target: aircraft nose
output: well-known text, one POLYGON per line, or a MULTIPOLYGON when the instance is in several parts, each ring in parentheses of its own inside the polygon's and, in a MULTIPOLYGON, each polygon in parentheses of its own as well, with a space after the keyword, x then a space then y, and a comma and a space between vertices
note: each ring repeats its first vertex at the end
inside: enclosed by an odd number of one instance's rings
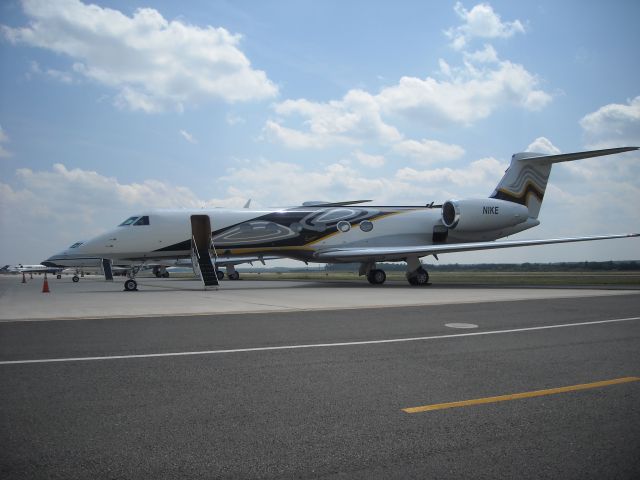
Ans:
POLYGON ((107 233, 97 236, 86 241, 81 245, 76 248, 74 253, 81 253, 85 255, 93 255, 98 256, 102 255, 111 247, 115 240, 115 236, 114 232, 107 232, 107 233))

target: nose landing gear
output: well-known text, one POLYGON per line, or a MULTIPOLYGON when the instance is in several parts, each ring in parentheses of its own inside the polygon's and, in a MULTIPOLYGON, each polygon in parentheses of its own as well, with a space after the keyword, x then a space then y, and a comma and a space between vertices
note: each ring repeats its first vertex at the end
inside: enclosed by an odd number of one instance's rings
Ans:
POLYGON ((124 291, 138 291, 137 288, 137 283, 135 279, 135 277, 138 272, 140 268, 141 267, 133 267, 132 269, 128 271, 128 276, 129 278, 125 281, 124 286, 124 291))

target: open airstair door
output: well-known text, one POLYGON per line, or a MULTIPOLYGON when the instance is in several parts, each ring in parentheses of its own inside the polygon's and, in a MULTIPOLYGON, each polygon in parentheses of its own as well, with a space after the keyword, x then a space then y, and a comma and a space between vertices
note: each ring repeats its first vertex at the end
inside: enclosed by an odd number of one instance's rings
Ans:
POLYGON ((191 221, 192 239, 191 244, 192 248, 191 252, 194 269, 197 267, 201 279, 205 288, 210 287, 217 287, 219 283, 214 262, 211 256, 211 247, 212 239, 211 234, 212 230, 209 215, 191 215, 191 221))
POLYGON ((102 267, 106 282, 107 281, 113 281, 112 261, 109 259, 104 259, 103 257, 102 262, 102 267))

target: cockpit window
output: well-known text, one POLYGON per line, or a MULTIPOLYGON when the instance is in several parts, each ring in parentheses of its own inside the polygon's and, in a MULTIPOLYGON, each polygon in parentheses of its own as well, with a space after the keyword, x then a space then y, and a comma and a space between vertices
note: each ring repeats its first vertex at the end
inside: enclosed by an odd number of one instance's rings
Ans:
POLYGON ((149 225, 149 216, 141 216, 134 224, 134 226, 145 225, 149 225))
POLYGON ((130 225, 136 221, 139 217, 137 216, 132 216, 134 217, 130 217, 120 224, 119 226, 126 226, 130 225))
POLYGON ((83 244, 83 242, 77 242, 75 243, 68 248, 76 248, 83 244))

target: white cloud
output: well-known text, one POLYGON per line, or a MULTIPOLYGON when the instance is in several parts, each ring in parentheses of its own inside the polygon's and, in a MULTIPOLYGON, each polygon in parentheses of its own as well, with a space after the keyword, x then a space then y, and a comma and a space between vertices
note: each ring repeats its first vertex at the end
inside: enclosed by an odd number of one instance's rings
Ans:
MULTIPOLYGON (((225 28, 192 26, 180 20, 167 21, 156 9, 140 8, 130 18, 117 10, 84 4, 77 0, 23 0, 24 11, 29 19, 28 26, 16 28, 1 26, 3 35, 12 42, 43 48, 69 57, 74 60, 73 69, 74 73, 117 90, 116 106, 151 113, 170 108, 178 110, 213 99, 222 99, 229 102, 256 100, 270 98, 277 94, 277 88, 261 70, 255 70, 239 47, 241 36, 229 33, 225 28)), ((62 81, 70 80, 66 73, 47 69, 47 74, 62 81)))
POLYGON ((179 132, 182 137, 188 142, 193 144, 197 144, 198 143, 194 136, 185 130, 182 130, 182 128, 179 132))
MULTIPOLYGON (((619 155, 607 156, 583 160, 562 165, 562 170, 568 182, 583 187, 576 195, 586 202, 586 196, 591 196, 590 202, 603 202, 605 197, 609 197, 610 206, 622 212, 629 205, 638 205, 640 197, 640 189, 629 180, 640 178, 640 155, 637 151, 619 155), (615 192, 614 196, 609 192, 615 192)), ((579 121, 584 133, 586 148, 594 149, 630 146, 640 146, 640 95, 624 104, 608 104, 585 116, 579 121)), ((629 218, 634 219, 633 213, 629 218)))
POLYGON ((5 148, 4 144, 8 143, 10 141, 9 137, 1 126, 0 127, 0 158, 7 158, 12 156, 11 152, 10 152, 5 148))
POLYGON ((484 187, 488 189, 494 187, 502 176, 507 165, 492 157, 477 160, 472 162, 467 166, 458 169, 448 168, 440 168, 428 170, 418 170, 411 168, 404 168, 399 170, 396 174, 396 178, 401 181, 410 182, 418 182, 422 184, 433 185, 455 185, 461 187, 484 187))
POLYGON ((281 121, 269 120, 264 127, 268 136, 279 140, 286 146, 292 148, 321 148, 338 144, 358 144, 366 140, 374 140, 384 143, 396 142, 403 137, 396 128, 385 123, 382 119, 379 105, 375 96, 361 89, 350 90, 341 100, 334 100, 326 103, 314 102, 305 99, 287 100, 275 105, 276 114, 287 117, 297 117, 302 119, 307 131, 297 130, 282 126, 281 121))
POLYGON ((381 203, 405 202, 419 199, 422 203, 426 196, 432 197, 432 191, 427 187, 385 175, 377 177, 366 177, 364 169, 351 167, 345 164, 335 163, 312 169, 306 169, 297 164, 260 159, 244 167, 231 169, 219 180, 226 185, 232 186, 241 185, 244 196, 255 199, 256 204, 273 206, 298 205, 305 201, 315 200, 334 201, 368 198, 381 203))
MULTIPOLYGON (((267 121, 264 128, 265 137, 280 142, 286 147, 295 149, 312 148, 319 149, 337 145, 361 145, 364 141, 376 142, 390 148, 402 141, 394 150, 401 152, 410 148, 403 143, 417 141, 408 139, 391 123, 401 117, 436 129, 451 124, 468 126, 488 117, 499 108, 514 106, 531 111, 542 110, 552 99, 551 95, 540 88, 540 79, 519 64, 499 59, 495 47, 486 43, 482 49, 472 52, 462 51, 463 61, 461 66, 453 66, 444 59, 439 59, 439 71, 436 77, 401 77, 397 84, 384 87, 376 94, 359 89, 351 89, 341 99, 319 102, 304 99, 288 100, 275 104, 274 108, 279 117, 267 121)), ((454 8, 465 24, 450 31, 446 34, 463 42, 472 37, 493 38, 504 38, 525 30, 520 21, 503 22, 489 4, 479 4, 468 11, 458 2, 454 8)), ((444 157, 455 157, 451 151, 444 157)))
POLYGON ((439 66, 440 72, 443 76, 448 78, 452 77, 452 70, 450 66, 444 59, 440 58, 439 61, 439 66))
POLYGON ((246 201, 246 197, 229 199, 219 204, 217 199, 201 200, 188 187, 176 186, 152 179, 128 184, 119 182, 116 178, 102 175, 97 172, 80 169, 68 169, 65 165, 57 163, 48 171, 36 171, 26 168, 16 170, 16 176, 21 187, 17 188, 3 183, 1 201, 10 210, 18 210, 26 215, 65 220, 73 219, 80 220, 89 225, 99 225, 103 228, 108 227, 97 213, 101 211, 117 211, 127 215, 132 209, 167 208, 199 208, 205 206, 235 205, 240 206, 246 201), (30 202, 22 202, 28 198, 30 202))
POLYGON ((71 84, 75 81, 72 73, 49 68, 50 69, 43 70, 37 62, 31 60, 30 64, 30 68, 26 78, 31 78, 31 74, 43 75, 59 82, 67 84, 71 84))
POLYGON ((485 44, 483 49, 471 53, 467 52, 462 52, 466 60, 476 63, 496 63, 499 61, 497 53, 493 46, 485 44))
POLYGON ((384 166, 385 162, 384 156, 380 155, 374 155, 363 153, 365 152, 357 151, 352 155, 357 159, 359 163, 365 166, 373 168, 378 168, 384 166))
POLYGON ((374 141, 384 145, 391 145, 405 140, 403 134, 387 120, 397 115, 437 128, 450 124, 470 125, 489 116, 496 110, 507 105, 511 105, 532 111, 543 109, 552 99, 551 95, 539 89, 539 80, 521 65, 499 60, 493 48, 487 48, 468 56, 461 67, 451 67, 445 60, 440 60, 440 72, 446 79, 402 77, 397 84, 384 88, 376 95, 360 90, 349 90, 342 99, 321 103, 305 99, 289 100, 276 104, 274 108, 280 119, 267 121, 264 130, 267 138, 278 141, 289 148, 323 148, 334 145, 347 144, 359 144, 374 141))
POLYGON ((587 114, 580 120, 580 124, 583 129, 587 145, 591 148, 600 148, 630 146, 640 146, 640 95, 624 104, 608 104, 591 113, 587 114))
POLYGON ((487 117, 500 107, 507 105, 514 105, 531 111, 540 110, 551 101, 551 96, 538 88, 539 80, 522 66, 505 60, 497 62, 496 67, 478 66, 466 61, 463 67, 453 69, 449 66, 442 72, 449 78, 444 82, 431 77, 423 79, 412 77, 402 77, 397 85, 383 89, 376 98, 383 112, 403 115, 434 126, 441 126, 443 122, 470 125, 477 121, 487 117))
POLYGON ((246 122, 245 118, 242 117, 238 115, 232 114, 231 113, 226 115, 225 119, 228 125, 233 126, 240 124, 242 124, 246 122))
POLYGON ((553 155, 554 154, 560 154, 561 152, 550 140, 545 137, 538 137, 529 145, 525 151, 530 152, 540 153, 553 155))
POLYGON ((448 144, 435 140, 424 139, 420 141, 412 140, 405 140, 398 143, 393 146, 393 151, 398 154, 412 158, 423 164, 430 164, 445 161, 449 161, 457 159, 463 156, 465 151, 462 147, 452 144, 448 144))
POLYGON ((481 3, 476 5, 470 10, 465 9, 461 2, 457 2, 454 7, 455 12, 464 23, 462 25, 448 29, 445 33, 452 41, 451 45, 457 50, 464 48, 472 38, 508 38, 517 33, 524 33, 525 29, 522 23, 517 19, 510 22, 502 21, 500 15, 496 13, 490 5, 486 3, 481 3))

